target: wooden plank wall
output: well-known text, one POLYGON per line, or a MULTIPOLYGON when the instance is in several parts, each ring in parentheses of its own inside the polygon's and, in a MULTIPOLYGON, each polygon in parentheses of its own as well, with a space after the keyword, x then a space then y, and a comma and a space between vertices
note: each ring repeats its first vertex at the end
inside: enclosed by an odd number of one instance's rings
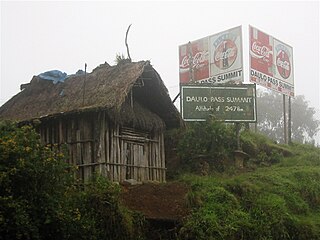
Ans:
POLYGON ((49 145, 56 144, 61 147, 66 144, 69 155, 69 163, 78 166, 77 176, 85 181, 91 177, 94 172, 107 176, 112 181, 117 182, 121 182, 127 179, 134 179, 141 182, 148 181, 166 182, 165 170, 164 137, 162 132, 149 133, 129 128, 122 128, 117 124, 111 124, 106 113, 102 112, 71 115, 53 119, 48 119, 42 122, 39 129, 42 142, 49 145))

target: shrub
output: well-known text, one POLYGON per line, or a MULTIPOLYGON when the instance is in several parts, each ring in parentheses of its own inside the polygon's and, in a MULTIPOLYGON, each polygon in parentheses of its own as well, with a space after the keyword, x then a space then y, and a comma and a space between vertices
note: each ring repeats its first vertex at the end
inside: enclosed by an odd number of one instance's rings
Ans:
POLYGON ((144 218, 138 214, 126 210, 119 202, 120 187, 101 177, 96 177, 84 186, 84 190, 78 185, 78 181, 74 177, 73 168, 65 163, 66 157, 54 146, 41 146, 38 134, 29 126, 18 127, 12 123, 0 123, 0 233, 1 239, 143 239, 144 218))
POLYGON ((64 195, 72 180, 72 174, 68 171, 64 159, 64 155, 57 151, 53 151, 48 147, 40 145, 39 137, 32 127, 26 126, 19 128, 10 123, 1 123, 0 128, 0 215, 1 234, 6 239, 38 239, 45 238, 52 239, 55 237, 63 237, 63 233, 60 231, 62 224, 60 217, 64 195))
POLYGON ((185 131, 182 135, 178 145, 177 151, 179 155, 185 164, 191 166, 193 169, 195 162, 205 159, 210 164, 215 166, 219 170, 223 170, 224 161, 232 158, 232 154, 236 147, 236 142, 235 131, 233 126, 211 120, 204 122, 194 122, 187 125, 187 129, 185 131))

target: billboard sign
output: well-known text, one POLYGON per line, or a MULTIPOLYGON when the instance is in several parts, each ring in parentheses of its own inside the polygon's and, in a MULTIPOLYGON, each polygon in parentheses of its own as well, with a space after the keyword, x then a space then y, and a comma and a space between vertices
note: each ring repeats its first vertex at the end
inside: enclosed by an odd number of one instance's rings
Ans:
POLYGON ((294 96, 294 87, 293 64, 293 49, 288 45, 257 29, 249 25, 250 45, 250 81, 289 96, 294 96))
POLYGON ((239 27, 233 28, 220 33, 196 40, 183 45, 179 46, 179 70, 180 84, 185 84, 206 83, 210 84, 227 83, 236 83, 243 82, 243 68, 242 45, 242 29, 240 25, 239 27))
POLYGON ((256 122, 256 84, 249 84, 216 86, 205 84, 197 84, 193 85, 187 84, 189 85, 181 85, 181 108, 182 118, 186 121, 204 121, 210 117, 227 122, 256 122))

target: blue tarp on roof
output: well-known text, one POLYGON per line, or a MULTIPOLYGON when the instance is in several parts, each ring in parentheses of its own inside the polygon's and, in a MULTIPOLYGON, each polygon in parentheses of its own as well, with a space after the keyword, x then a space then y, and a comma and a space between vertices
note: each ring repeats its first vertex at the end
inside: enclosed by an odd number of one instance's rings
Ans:
POLYGON ((49 71, 42 73, 38 75, 39 77, 45 80, 53 81, 54 85, 55 84, 59 82, 65 82, 63 81, 67 78, 67 74, 58 70, 52 70, 50 71, 49 71))
POLYGON ((50 71, 49 71, 42 73, 38 75, 39 77, 45 80, 53 81, 54 84, 57 84, 59 82, 64 82, 68 77, 76 75, 81 75, 85 73, 83 70, 79 70, 75 73, 77 74, 68 75, 64 72, 62 72, 58 70, 52 70, 50 71))

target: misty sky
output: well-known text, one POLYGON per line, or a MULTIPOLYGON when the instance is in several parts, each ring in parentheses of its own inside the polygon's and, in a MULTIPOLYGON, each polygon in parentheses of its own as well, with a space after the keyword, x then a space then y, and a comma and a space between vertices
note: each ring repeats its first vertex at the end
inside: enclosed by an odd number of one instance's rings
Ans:
POLYGON ((132 24, 128 39, 130 54, 133 61, 150 60, 155 69, 159 72, 173 99, 179 91, 178 46, 187 42, 220 32, 236 26, 242 25, 243 37, 245 82, 248 82, 248 28, 249 24, 292 46, 294 59, 295 89, 295 95, 305 95, 311 106, 319 109, 320 104, 319 61, 319 1, 272 1, 260 2, 248 1, 203 1, 158 1, 126 1, 78 2, 74 1, 62 2, 11 2, 1 1, 1 67, 0 106, 19 92, 20 84, 30 82, 32 76, 50 70, 56 69, 71 74, 84 67, 87 62, 89 73, 93 68, 106 61, 113 66, 117 52, 126 55, 124 40, 127 27, 132 24))

